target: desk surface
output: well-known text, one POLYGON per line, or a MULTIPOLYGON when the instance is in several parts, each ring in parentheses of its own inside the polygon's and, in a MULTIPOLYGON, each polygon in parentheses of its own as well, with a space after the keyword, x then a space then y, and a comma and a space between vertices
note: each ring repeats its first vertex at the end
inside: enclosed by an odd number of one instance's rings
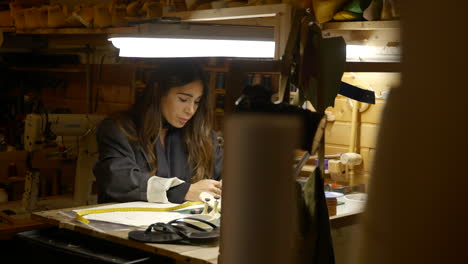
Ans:
POLYGON ((59 212, 64 211, 68 211, 90 207, 95 207, 95 205, 80 207, 45 211, 32 213, 31 218, 42 221, 52 225, 78 232, 84 234, 103 239, 119 244, 127 246, 174 259, 179 263, 217 263, 218 261, 219 249, 218 244, 198 246, 173 244, 160 244, 142 243, 128 239, 128 230, 126 231, 99 232, 80 222, 73 220, 59 212))
MULTIPOLYGON (((119 244, 127 246, 174 259, 179 263, 218 263, 219 248, 218 244, 198 246, 190 245, 168 244, 162 244, 142 243, 128 239, 128 231, 122 231, 100 232, 84 224, 62 214, 59 212, 95 207, 96 205, 53 210, 31 213, 31 217, 51 225, 57 226, 84 234, 103 239, 119 244)), ((338 228, 342 226, 356 223, 357 219, 362 211, 348 211, 341 209, 339 211, 343 211, 339 215, 330 217, 331 228, 338 228)))

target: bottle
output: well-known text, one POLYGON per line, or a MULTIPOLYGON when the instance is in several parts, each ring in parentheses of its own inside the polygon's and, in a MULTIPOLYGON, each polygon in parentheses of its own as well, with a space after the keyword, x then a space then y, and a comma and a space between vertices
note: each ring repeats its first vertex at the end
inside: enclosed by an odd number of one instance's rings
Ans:
POLYGON ((255 76, 251 73, 250 72, 247 76, 246 81, 246 85, 252 85, 253 81, 253 77, 255 76))
POLYGON ((215 112, 218 113, 224 113, 224 95, 222 94, 217 94, 216 97, 215 108, 215 112))
POLYGON ((220 72, 216 74, 216 87, 214 88, 219 89, 224 89, 225 87, 225 82, 224 73, 220 72))
POLYGON ((262 79, 262 83, 265 88, 269 90, 273 87, 272 86, 271 75, 263 75, 262 79))

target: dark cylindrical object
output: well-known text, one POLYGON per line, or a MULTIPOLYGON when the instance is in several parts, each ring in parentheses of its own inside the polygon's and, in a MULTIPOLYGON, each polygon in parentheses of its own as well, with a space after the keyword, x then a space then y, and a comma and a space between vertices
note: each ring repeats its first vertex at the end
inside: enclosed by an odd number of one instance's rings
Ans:
POLYGON ((223 180, 223 190, 221 228, 220 261, 224 264, 252 263, 259 264, 263 263, 274 264, 294 263, 296 255, 297 221, 297 214, 295 180, 293 176, 293 150, 298 147, 302 131, 299 120, 290 116, 251 114, 235 114, 226 121, 225 166, 223 180))

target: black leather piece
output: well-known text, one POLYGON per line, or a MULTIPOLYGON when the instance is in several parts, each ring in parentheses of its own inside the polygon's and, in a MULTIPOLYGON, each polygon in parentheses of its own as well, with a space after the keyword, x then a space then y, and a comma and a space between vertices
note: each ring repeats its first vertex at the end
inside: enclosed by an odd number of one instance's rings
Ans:
POLYGON ((128 235, 129 239, 135 240, 140 242, 149 243, 173 243, 182 240, 181 236, 175 233, 168 233, 156 231, 148 232, 141 230, 136 230, 134 231, 130 231, 128 235))
POLYGON ((196 244, 209 243, 213 242, 219 239, 220 234, 217 226, 204 220, 193 217, 187 217, 185 218, 176 219, 167 223, 158 223, 152 224, 145 230, 136 230, 129 232, 128 237, 134 240, 147 243, 177 243, 179 242, 196 244), (184 220, 188 219, 201 222, 213 228, 210 231, 184 221, 184 220), (197 231, 188 230, 188 227, 197 230, 197 231))

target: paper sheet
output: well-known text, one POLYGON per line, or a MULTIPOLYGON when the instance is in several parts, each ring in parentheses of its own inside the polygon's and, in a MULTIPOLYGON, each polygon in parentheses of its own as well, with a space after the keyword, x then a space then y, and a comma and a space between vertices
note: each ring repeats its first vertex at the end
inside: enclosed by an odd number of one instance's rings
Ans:
MULTIPOLYGON (((85 215, 84 217, 89 220, 95 220, 140 227, 146 227, 151 224, 158 222, 168 222, 175 219, 185 217, 189 215, 175 211, 171 212, 149 212, 129 211, 127 212, 113 212, 85 215)), ((177 206, 179 204, 165 204, 142 202, 131 202, 127 203, 122 203, 104 206, 100 206, 78 210, 72 210, 75 212, 98 209, 115 208, 137 207, 146 208, 165 208, 177 206)), ((185 208, 182 210, 187 210, 204 207, 202 205, 194 205, 185 208)))

